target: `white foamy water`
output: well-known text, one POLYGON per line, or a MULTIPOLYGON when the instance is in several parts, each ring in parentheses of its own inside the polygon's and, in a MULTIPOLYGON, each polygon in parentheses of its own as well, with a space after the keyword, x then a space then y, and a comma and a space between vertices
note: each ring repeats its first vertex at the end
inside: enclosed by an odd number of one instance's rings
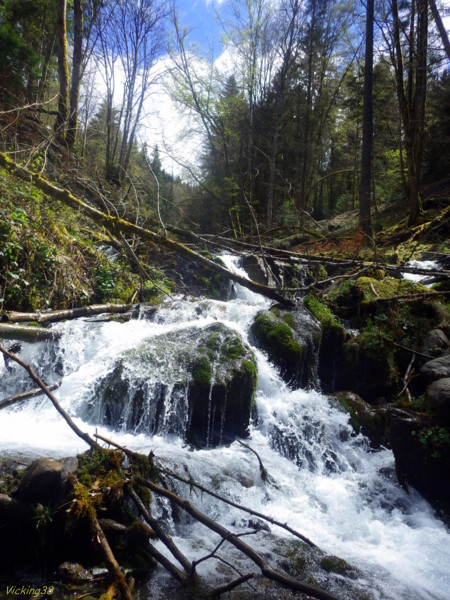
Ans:
MULTIPOLYGON (((248 330, 256 313, 270 304, 248 290, 241 290, 241 297, 229 302, 173 299, 159 309, 152 321, 134 320, 125 323, 77 321, 54 325, 63 335, 54 350, 48 341, 32 346, 23 343, 21 357, 40 367, 41 375, 50 382, 63 375, 62 385, 54 393, 83 430, 93 435, 96 430, 124 445, 148 453, 151 449, 164 465, 185 475, 187 470, 193 479, 233 500, 288 524, 299 531, 328 553, 340 556, 359 568, 359 580, 355 582, 368 597, 377 600, 449 600, 450 534, 444 524, 435 517, 429 504, 413 491, 408 495, 396 482, 392 452, 385 450, 372 452, 365 437, 353 435, 346 416, 334 403, 319 392, 289 389, 263 353, 255 349, 258 366, 257 417, 246 442, 257 452, 270 476, 270 484, 261 481, 256 456, 237 442, 217 449, 192 451, 178 438, 144 435, 120 430, 112 431, 93 423, 85 423, 79 416, 97 381, 111 370, 115 359, 144 340, 164 336, 190 327, 203 328, 215 322, 221 322, 238 332, 248 341, 248 330)), ((0 452, 5 455, 15 452, 64 456, 83 451, 87 448, 72 432, 46 399, 37 398, 0 412, 0 452)), ((175 540, 190 558, 199 557, 213 549, 219 538, 205 529, 187 522, 176 525, 166 516, 175 540)), ((210 516, 236 532, 246 525, 245 515, 205 494, 189 495, 189 500, 210 516)), ((2 398, 18 387, 30 385, 17 366, 0 363, 0 389, 2 398)), ((289 534, 272 526, 270 530, 285 539, 289 534)), ((264 543, 264 534, 259 534, 255 542, 258 548, 264 543)), ((201 566, 200 573, 211 568, 209 561, 201 566)))

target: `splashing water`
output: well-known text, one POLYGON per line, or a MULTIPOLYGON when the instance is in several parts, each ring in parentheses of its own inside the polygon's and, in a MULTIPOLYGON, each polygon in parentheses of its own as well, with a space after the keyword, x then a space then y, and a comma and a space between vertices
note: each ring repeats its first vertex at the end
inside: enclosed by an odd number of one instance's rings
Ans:
MULTIPOLYGON (((255 455, 237 442, 225 447, 192 452, 177 436, 136 434, 125 430, 99 431, 127 447, 148 453, 150 449, 171 469, 187 470, 193 479, 225 496, 296 528, 328 553, 340 556, 358 568, 358 585, 368 598, 380 600, 445 600, 449 597, 450 535, 444 524, 435 517, 429 504, 416 492, 405 493, 396 482, 393 455, 389 450, 372 451, 363 436, 353 434, 346 415, 328 398, 316 391, 290 390, 262 352, 254 348, 258 366, 257 419, 252 425, 247 443, 257 452, 270 476, 270 485, 261 480, 255 455)), ((42 342, 33 345, 23 344, 20 356, 36 367, 47 382, 63 377, 61 387, 54 393, 82 430, 93 434, 97 424, 82 421, 83 410, 97 382, 110 372, 117 358, 143 341, 194 328, 203 328, 218 321, 239 333, 248 344, 248 329, 257 312, 269 306, 268 302, 252 292, 238 288, 239 297, 228 302, 173 299, 162 305, 151 321, 140 319, 124 323, 81 320, 55 325, 62 335, 58 342, 42 342)), ((0 417, 0 452, 4 455, 20 454, 65 456, 84 451, 87 447, 69 428, 46 399, 39 397, 1 411, 0 417)), ((192 559, 211 551, 217 542, 215 535, 187 522, 175 525, 164 503, 160 506, 161 518, 165 517, 177 544, 192 559)), ((239 531, 246 523, 239 511, 203 494, 190 498, 201 510, 231 529, 239 531)), ((2 397, 31 386, 18 365, 0 365, 0 389, 2 397)), ((177 365, 161 366, 161 377, 166 377, 177 365)), ((273 532, 282 537, 288 534, 274 528, 273 532)))

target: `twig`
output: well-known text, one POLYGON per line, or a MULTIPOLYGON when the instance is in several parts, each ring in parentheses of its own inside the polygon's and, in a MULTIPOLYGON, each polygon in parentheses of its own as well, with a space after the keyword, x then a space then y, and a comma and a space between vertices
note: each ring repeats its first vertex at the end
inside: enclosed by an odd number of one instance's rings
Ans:
POLYGON ((250 573, 245 575, 244 575, 226 585, 216 589, 212 594, 212 597, 219 597, 223 594, 231 591, 237 587, 248 581, 254 577, 254 574, 250 573))
POLYGON ((402 345, 392 340, 386 336, 382 336, 385 341, 401 349, 414 354, 421 357, 429 360, 433 360, 435 358, 431 356, 420 352, 402 345))
POLYGON ((101 547, 109 572, 113 580, 112 586, 120 588, 119 589, 121 597, 125 600, 133 600, 133 595, 126 581, 125 576, 120 567, 112 551, 108 541, 104 533, 94 512, 95 511, 89 511, 89 519, 91 527, 97 541, 101 547))
POLYGON ((259 467, 262 480, 269 483, 271 479, 266 469, 263 464, 261 459, 258 453, 248 445, 239 440, 237 440, 239 444, 246 448, 255 454, 257 458, 259 463, 259 467))
POLYGON ((400 397, 403 392, 406 392, 407 396, 409 402, 411 402, 411 394, 408 388, 409 382, 410 382, 412 377, 410 376, 412 369, 416 356, 416 354, 413 354, 409 363, 407 369, 403 378, 404 386, 400 392, 399 391, 399 395, 400 397))

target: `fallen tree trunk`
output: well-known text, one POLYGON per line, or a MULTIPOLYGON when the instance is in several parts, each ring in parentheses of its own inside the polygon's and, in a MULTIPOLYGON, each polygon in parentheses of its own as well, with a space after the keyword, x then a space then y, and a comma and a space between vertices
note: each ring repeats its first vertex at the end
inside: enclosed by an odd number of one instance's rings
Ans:
POLYGON ((284 297, 275 289, 255 282, 232 272, 220 265, 196 252, 187 246, 168 237, 132 223, 120 217, 108 215, 89 205, 73 195, 69 190, 60 188, 50 182, 39 175, 20 166, 13 161, 5 153, 0 153, 0 165, 15 175, 31 183, 51 197, 79 210, 96 222, 115 234, 124 233, 138 236, 142 239, 164 247, 179 254, 186 256, 196 263, 220 273, 229 280, 237 282, 244 287, 282 304, 291 306, 295 305, 292 301, 284 297))
MULTIPOLYGON (((51 339, 54 340, 60 337, 60 333, 56 331, 48 330, 37 327, 4 323, 0 323, 0 339, 9 340, 18 340, 28 342, 37 342, 51 339)), ((30 322, 36 319, 28 319, 30 322)))
MULTIPOLYGON (((26 322, 33 321, 41 324, 89 316, 104 314, 122 314, 132 309, 136 305, 130 304, 106 304, 102 305, 92 305, 70 309, 47 311, 49 312, 25 313, 13 311, 4 312, 1 317, 2 320, 12 323, 26 322)), ((3 327, 0 323, 0 335, 3 327)))

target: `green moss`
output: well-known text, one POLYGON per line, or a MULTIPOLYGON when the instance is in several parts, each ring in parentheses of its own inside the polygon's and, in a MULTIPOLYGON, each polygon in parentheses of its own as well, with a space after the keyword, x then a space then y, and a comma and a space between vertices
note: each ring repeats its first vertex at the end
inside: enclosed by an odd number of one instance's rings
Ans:
POLYGON ((252 385, 253 393, 252 391, 251 407, 253 407, 255 399, 255 393, 257 385, 257 369, 256 365, 253 361, 249 360, 243 360, 241 364, 241 369, 251 377, 252 385))
POLYGON ((246 355, 246 351, 243 345, 240 340, 236 337, 237 338, 232 338, 228 344, 227 343, 223 349, 222 347, 222 353, 221 360, 223 361, 236 360, 245 356, 246 355))
POLYGON ((327 555, 321 560, 320 565, 326 572, 331 572, 336 573, 341 575, 345 575, 352 570, 351 566, 343 559, 336 556, 331 555, 327 555))
POLYGON ((287 313, 282 316, 283 321, 292 329, 294 329, 295 325, 295 322, 293 316, 290 314, 287 313))
POLYGON ((123 456, 121 451, 95 448, 85 453, 78 456, 78 463, 77 476, 80 483, 85 486, 89 487, 93 485, 96 480, 100 481, 103 485, 109 485, 124 484, 125 478, 121 465, 123 460, 123 456))
POLYGON ((316 296, 310 295, 305 298, 304 303, 305 306, 315 318, 319 321, 322 326, 324 338, 331 337, 335 338, 337 340, 344 340, 345 336, 345 329, 341 322, 336 318, 326 304, 325 304, 316 296))
POLYGON ((202 386, 207 387, 211 386, 212 374, 212 369, 210 359, 206 356, 200 356, 197 360, 193 367, 192 371, 194 382, 202 386))
POLYGON ((280 352, 283 354, 287 353, 296 355, 301 359, 302 351, 300 346, 293 338, 293 330, 284 322, 280 322, 279 320, 268 315, 263 314, 257 317, 254 324, 254 330, 255 334, 258 338, 267 340, 269 346, 269 353, 273 352, 270 349, 271 347, 276 354, 280 352))

